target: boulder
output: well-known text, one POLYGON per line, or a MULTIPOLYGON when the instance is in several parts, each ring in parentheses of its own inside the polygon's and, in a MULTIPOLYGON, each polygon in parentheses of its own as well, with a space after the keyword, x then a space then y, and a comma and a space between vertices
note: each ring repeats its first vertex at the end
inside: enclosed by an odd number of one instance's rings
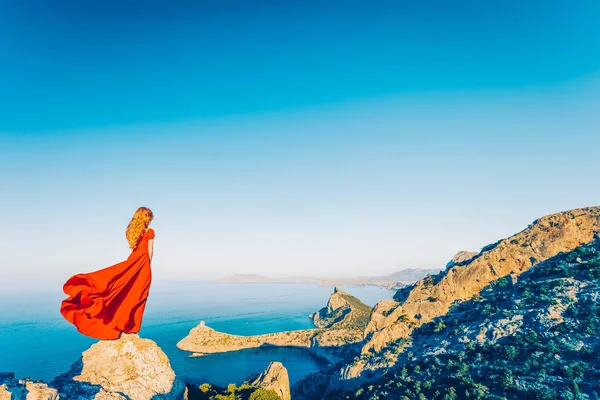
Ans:
POLYGON ((81 358, 72 366, 70 371, 58 377, 52 382, 53 386, 59 388, 61 392, 70 395, 83 395, 83 398, 104 399, 127 398, 139 400, 172 400, 185 398, 186 389, 184 383, 177 379, 168 359, 165 354, 156 343, 148 339, 143 339, 135 334, 124 334, 119 340, 101 341, 93 345, 83 353, 81 358))
POLYGON ((250 385, 267 390, 272 390, 277 393, 282 400, 291 400, 290 383, 287 370, 280 362, 271 362, 267 369, 250 385))

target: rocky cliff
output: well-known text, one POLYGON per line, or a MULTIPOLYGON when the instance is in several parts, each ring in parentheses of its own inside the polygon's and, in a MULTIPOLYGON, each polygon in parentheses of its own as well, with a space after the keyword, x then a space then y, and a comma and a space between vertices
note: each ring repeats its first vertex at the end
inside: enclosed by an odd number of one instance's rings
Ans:
POLYGON ((518 276, 506 276, 487 286, 474 298, 453 306, 448 313, 414 329, 409 336, 396 339, 387 348, 397 356, 396 363, 391 367, 373 374, 363 383, 356 387, 347 386, 341 390, 331 389, 324 397, 328 399, 370 399, 377 398, 400 399, 541 399, 600 399, 600 258, 600 238, 544 261, 518 276))
POLYGON ((317 328, 315 329, 292 331, 261 335, 247 336, 232 335, 215 331, 202 322, 176 345, 179 349, 190 352, 195 356, 233 351, 264 346, 301 347, 311 350, 316 354, 335 363, 343 359, 349 348, 345 345, 350 345, 362 341, 364 332, 368 322, 371 308, 356 298, 336 288, 330 298, 327 306, 310 316, 317 328))
POLYGON ((570 251, 582 244, 589 243, 600 231, 600 207, 591 207, 558 213, 543 217, 535 221, 524 230, 512 236, 485 247, 477 256, 452 266, 445 271, 435 276, 426 278, 398 291, 393 301, 384 301, 375 306, 366 329, 361 359, 351 363, 340 371, 339 379, 345 380, 359 378, 363 372, 391 365, 395 362, 396 355, 386 348, 389 344, 401 338, 407 338, 414 329, 448 312, 452 305, 470 299, 493 281, 508 275, 517 276, 540 262, 563 252, 570 251))
POLYGON ((12 374, 0 374, 0 400, 54 400, 58 399, 95 400, 121 399, 150 400, 178 400, 187 399, 187 388, 175 375, 165 354, 153 341, 140 338, 136 335, 124 335, 119 340, 98 342, 83 353, 81 358, 74 363, 68 372, 55 378, 52 382, 48 383, 19 380, 12 374))

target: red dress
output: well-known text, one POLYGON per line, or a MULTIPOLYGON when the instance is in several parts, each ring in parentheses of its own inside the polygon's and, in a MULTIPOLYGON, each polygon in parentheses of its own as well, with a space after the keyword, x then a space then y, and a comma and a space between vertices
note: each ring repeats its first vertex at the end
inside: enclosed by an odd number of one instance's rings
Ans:
POLYGON ((148 240, 153 239, 155 235, 153 229, 148 229, 143 235, 138 245, 132 252, 126 261, 95 272, 74 275, 63 285, 63 290, 70 297, 62 302, 60 312, 66 319, 77 327, 78 331, 86 335, 100 340, 117 339, 122 332, 129 333, 138 333, 140 329, 151 282, 151 273, 150 260, 148 252, 148 240))

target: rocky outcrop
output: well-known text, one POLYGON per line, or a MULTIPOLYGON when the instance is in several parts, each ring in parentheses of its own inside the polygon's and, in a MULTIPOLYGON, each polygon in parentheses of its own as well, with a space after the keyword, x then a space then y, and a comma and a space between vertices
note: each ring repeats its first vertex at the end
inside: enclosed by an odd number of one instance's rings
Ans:
POLYGON ((383 301, 375 307, 365 332, 365 341, 361 352, 363 356, 361 360, 348 365, 340 370, 339 379, 353 379, 359 377, 364 371, 392 365, 396 356, 385 347, 401 338, 408 338, 413 330, 439 316, 446 314, 452 305, 470 299, 493 281, 508 275, 517 276, 540 262, 563 252, 571 251, 580 245, 591 242, 600 231, 600 207, 591 207, 554 214, 538 219, 521 232, 484 248, 479 254, 469 260, 457 264, 435 276, 426 278, 398 291, 393 301, 383 301), (378 361, 372 361, 375 354, 378 361))
POLYGON ((20 381, 11 374, 0 375, 0 400, 8 391, 11 400, 53 400, 57 399, 100 400, 134 399, 139 400, 182 400, 187 398, 187 388, 175 375, 165 354, 153 341, 140 338, 136 335, 123 335, 121 339, 110 341, 101 341, 91 346, 71 368, 68 372, 57 377, 48 384, 40 382, 20 381))
POLYGON ((20 380, 16 378, 14 374, 0 374, 0 400, 59 400, 59 395, 57 390, 48 386, 47 384, 40 382, 34 382, 30 380, 20 380))
POLYGON ((192 356, 200 356, 208 354, 221 353, 265 346, 298 347, 309 349, 319 356, 327 359, 335 363, 341 359, 348 346, 362 341, 364 330, 369 320, 370 308, 354 297, 336 288, 330 297, 327 307, 310 316, 317 327, 316 329, 301 330, 250 336, 233 335, 215 331, 203 322, 191 330, 187 336, 176 344, 179 349, 193 353, 192 356))
POLYGON ((364 329, 367 325, 372 308, 364 304, 359 300, 353 296, 341 291, 336 286, 334 292, 330 297, 327 306, 315 313, 309 316, 312 320, 315 326, 319 328, 357 328, 364 329))
POLYGON ((272 362, 267 368, 252 384, 253 386, 267 390, 273 390, 279 396, 281 400, 291 400, 290 385, 287 369, 279 362, 272 362))
POLYGON ((71 387, 73 381, 100 387, 104 392, 121 394, 128 397, 141 400, 158 399, 182 399, 185 391, 185 385, 177 379, 168 359, 162 350, 152 340, 139 338, 138 335, 123 335, 121 339, 110 341, 101 341, 93 345, 82 354, 82 358, 72 366, 71 371, 56 378, 52 383, 57 387, 71 387))
POLYGON ((6 384, 2 384, 1 386, 0 384, 0 400, 11 400, 11 393, 8 389, 8 387, 6 384))
POLYGON ((0 386, 0 400, 11 400, 11 393, 8 389, 7 385, 5 384, 1 385, 0 386))
POLYGON ((27 400, 59 400, 59 395, 57 390, 48 386, 47 384, 41 383, 30 382, 26 382, 25 387, 28 393, 26 397, 27 400))

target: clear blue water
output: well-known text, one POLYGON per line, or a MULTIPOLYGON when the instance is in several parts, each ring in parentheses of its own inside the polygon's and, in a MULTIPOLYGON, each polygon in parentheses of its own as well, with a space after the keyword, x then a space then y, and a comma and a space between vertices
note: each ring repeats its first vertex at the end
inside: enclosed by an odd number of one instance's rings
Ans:
MULTIPOLYGON (((281 361, 288 370, 292 383, 309 373, 317 371, 326 364, 303 349, 280 348, 254 349, 194 358, 174 345, 202 320, 215 329, 232 334, 249 335, 309 328, 313 326, 307 315, 326 305, 333 288, 307 284, 256 284, 189 282, 177 283, 155 282, 152 287, 140 336, 154 340, 168 356, 177 375, 185 381, 197 384, 207 382, 219 385, 243 382, 249 375, 262 372, 271 361, 281 361)), ((59 313, 60 301, 65 297, 59 289, 52 292, 21 288, 0 291, 0 372, 15 372, 19 378, 29 377, 48 381, 67 370, 95 340, 79 334, 59 313)), ((356 296, 368 305, 374 305, 377 301, 393 297, 393 292, 384 289, 371 287, 348 287, 342 289, 356 296)))

